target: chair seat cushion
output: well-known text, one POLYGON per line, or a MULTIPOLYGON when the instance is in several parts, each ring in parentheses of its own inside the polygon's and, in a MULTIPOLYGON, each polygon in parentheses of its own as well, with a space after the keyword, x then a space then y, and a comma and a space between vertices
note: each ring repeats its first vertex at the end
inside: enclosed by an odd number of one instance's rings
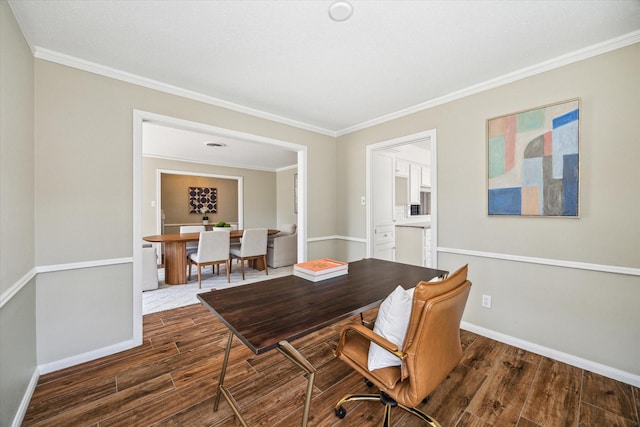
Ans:
POLYGON ((356 333, 351 333, 342 349, 339 357, 350 365, 362 375, 366 377, 379 387, 383 386, 389 389, 394 389, 396 385, 401 379, 401 370, 399 366, 394 366, 378 369, 372 372, 368 372, 367 365, 368 365, 369 341, 361 335, 356 333))

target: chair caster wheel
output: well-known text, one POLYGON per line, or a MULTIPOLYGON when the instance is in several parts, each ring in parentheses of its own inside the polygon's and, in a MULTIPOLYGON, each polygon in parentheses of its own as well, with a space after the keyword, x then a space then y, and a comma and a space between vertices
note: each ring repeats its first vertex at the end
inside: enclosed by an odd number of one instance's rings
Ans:
POLYGON ((338 418, 343 419, 345 418, 347 412, 346 411, 343 407, 339 407, 341 408, 335 409, 335 414, 338 418))
POLYGON ((374 385, 371 381, 366 378, 364 380, 365 384, 369 387, 372 387, 374 385))

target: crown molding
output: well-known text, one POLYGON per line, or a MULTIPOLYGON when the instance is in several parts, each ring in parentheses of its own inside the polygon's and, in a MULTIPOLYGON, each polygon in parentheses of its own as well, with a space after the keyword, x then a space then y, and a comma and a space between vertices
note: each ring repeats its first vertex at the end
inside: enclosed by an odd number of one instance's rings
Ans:
POLYGON ((179 87, 141 76, 116 69, 44 48, 37 46, 33 46, 34 57, 43 60, 67 66, 129 83, 194 100, 230 110, 294 127, 329 136, 336 137, 336 132, 274 114, 255 109, 179 87))
POLYGON ((534 65, 504 75, 398 111, 337 131, 333 131, 270 113, 237 104, 134 74, 81 59, 37 46, 31 46, 35 58, 45 60, 100 75, 186 98, 268 120, 332 137, 338 137, 380 124, 479 93, 599 55, 640 42, 640 30, 638 30, 534 65))
POLYGON ((638 30, 564 55, 521 69, 487 81, 416 105, 393 113, 352 126, 336 132, 337 137, 380 124, 415 113, 498 87, 539 74, 615 50, 640 42, 640 30, 638 30))

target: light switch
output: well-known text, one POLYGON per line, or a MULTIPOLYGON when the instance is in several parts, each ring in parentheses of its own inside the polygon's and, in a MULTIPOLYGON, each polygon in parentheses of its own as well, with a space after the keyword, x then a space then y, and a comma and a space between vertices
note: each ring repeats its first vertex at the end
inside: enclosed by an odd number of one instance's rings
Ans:
POLYGON ((151 201, 151 207, 154 208, 156 207, 156 203, 155 201, 151 201))
POLYGON ((365 205, 366 203, 366 201, 365 196, 361 196, 361 205, 365 205))

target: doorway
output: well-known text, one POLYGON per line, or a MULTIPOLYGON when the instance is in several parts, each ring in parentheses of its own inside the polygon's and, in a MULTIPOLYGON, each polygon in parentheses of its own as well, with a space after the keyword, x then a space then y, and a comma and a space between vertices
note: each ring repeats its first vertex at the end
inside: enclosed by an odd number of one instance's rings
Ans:
POLYGON ((306 261, 307 219, 307 146, 286 141, 268 138, 204 124, 137 110, 133 110, 133 237, 133 309, 132 321, 134 346, 142 344, 142 289, 141 285, 142 277, 141 269, 142 253, 142 210, 143 166, 142 157, 143 123, 150 121, 176 127, 228 138, 234 138, 258 144, 264 144, 296 152, 298 175, 297 199, 298 221, 298 261, 306 261))
MULTIPOLYGON (((436 129, 427 131, 366 146, 366 198, 369 202, 367 212, 367 257, 376 257, 384 259, 395 260, 396 240, 395 228, 401 221, 408 222, 420 220, 430 223, 430 243, 424 258, 430 261, 432 267, 437 266, 437 152, 436 129), (411 163, 428 166, 428 174, 423 183, 428 184, 429 198, 429 215, 411 218, 411 196, 407 186, 406 203, 402 197, 396 198, 397 182, 407 185, 412 179, 422 180, 410 170, 397 170, 399 164, 395 161, 403 157, 397 153, 413 146, 429 147, 424 159, 413 157, 411 163), (402 200, 403 203, 396 205, 396 200, 402 200)), ((422 198, 420 189, 418 189, 417 197, 422 198)))

